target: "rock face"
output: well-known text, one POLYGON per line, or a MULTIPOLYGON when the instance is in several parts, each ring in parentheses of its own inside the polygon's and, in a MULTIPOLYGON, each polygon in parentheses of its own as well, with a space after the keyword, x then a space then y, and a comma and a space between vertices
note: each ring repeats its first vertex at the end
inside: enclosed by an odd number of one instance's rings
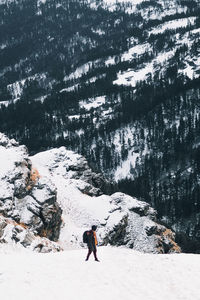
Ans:
MULTIPOLYGON (((93 172, 89 166, 87 160, 82 156, 73 152, 74 151, 68 151, 64 146, 59 148, 53 149, 49 151, 42 152, 31 158, 32 162, 33 161, 39 170, 41 166, 49 172, 48 175, 45 171, 45 175, 52 178, 53 175, 58 175, 67 180, 70 179, 75 181, 79 190, 84 193, 91 196, 99 196, 106 192, 109 193, 110 189, 110 183, 106 181, 102 174, 98 174, 93 172)), ((57 184, 53 179, 55 185, 57 184)))
POLYGON ((61 216, 62 212, 56 201, 57 197, 56 188, 51 181, 50 178, 41 177, 38 171, 32 167, 32 164, 28 156, 27 150, 25 146, 19 146, 17 142, 13 140, 9 140, 5 135, 0 134, 0 163, 1 167, 0 172, 0 212, 5 218, 9 218, 18 224, 24 225, 20 227, 15 227, 15 231, 27 231, 27 235, 33 239, 34 234, 36 234, 54 241, 58 241, 61 223, 61 216))
POLYGON ((62 250, 62 249, 58 243, 49 240, 49 239, 35 235, 33 231, 23 224, 23 225, 17 223, 8 218, 6 218, 2 216, 0 216, 0 243, 13 243, 13 242, 26 248, 28 248, 34 251, 43 253, 52 252, 58 252, 62 250))
POLYGON ((122 246, 120 245, 125 245, 136 250, 143 251, 149 253, 178 253, 181 251, 179 246, 175 242, 175 236, 173 232, 165 227, 161 225, 156 222, 156 211, 148 204, 122 193, 116 193, 111 196, 111 200, 112 210, 110 211, 110 215, 107 221, 105 231, 103 235, 103 244, 108 244, 122 246), (115 223, 116 218, 119 222, 115 223))
POLYGON ((139 201, 137 199, 122 193, 115 193, 109 196, 102 193, 102 186, 104 186, 104 180, 101 175, 93 173, 89 167, 86 160, 80 155, 79 155, 62 147, 58 149, 54 149, 40 153, 31 158, 33 164, 39 171, 39 173, 51 178, 54 184, 57 188, 57 196, 59 204, 62 208, 63 212, 62 216, 64 224, 61 231, 60 241, 64 248, 74 246, 83 246, 82 239, 83 231, 89 228, 96 223, 98 227, 98 239, 100 245, 124 246, 148 253, 175 253, 181 251, 179 247, 175 242, 175 236, 172 231, 161 225, 156 222, 156 211, 145 202, 139 201))

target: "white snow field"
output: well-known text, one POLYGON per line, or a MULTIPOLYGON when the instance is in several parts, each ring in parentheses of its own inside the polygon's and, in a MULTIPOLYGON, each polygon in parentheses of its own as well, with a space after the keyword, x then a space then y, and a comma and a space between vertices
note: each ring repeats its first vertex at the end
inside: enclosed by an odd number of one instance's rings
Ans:
POLYGON ((133 300, 196 300, 200 299, 199 287, 200 267, 200 256, 185 254, 164 255, 142 254, 129 249, 122 248, 98 247, 98 255, 101 262, 95 262, 92 256, 88 262, 84 260, 86 255, 87 249, 68 250, 59 253, 41 254, 29 252, 26 250, 19 252, 9 249, 5 245, 1 245, 0 250, 0 288, 1 298, 5 300, 56 300, 64 299, 75 300, 133 300))

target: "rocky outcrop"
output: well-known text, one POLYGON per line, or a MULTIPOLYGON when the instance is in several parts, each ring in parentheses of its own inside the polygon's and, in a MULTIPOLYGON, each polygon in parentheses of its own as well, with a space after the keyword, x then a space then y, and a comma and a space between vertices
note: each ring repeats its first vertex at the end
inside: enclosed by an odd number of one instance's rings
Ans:
POLYGON ((41 174, 47 174, 52 180, 57 188, 58 194, 58 201, 63 210, 63 218, 64 224, 61 232, 60 241, 62 241, 64 247, 73 246, 83 246, 82 239, 82 235, 83 231, 91 227, 92 224, 98 224, 98 237, 100 245, 124 246, 148 253, 174 253, 182 251, 175 242, 174 233, 170 230, 156 222, 156 212, 148 203, 136 200, 137 199, 122 193, 115 193, 111 196, 103 194, 101 187, 104 186, 104 179, 99 175, 94 173, 89 167, 86 160, 80 155, 79 155, 62 147, 58 149, 54 149, 40 153, 31 158, 33 163, 37 168, 41 174))
MULTIPOLYGON (((28 230, 27 232, 28 236, 36 234, 54 241, 58 241, 61 223, 61 216, 62 212, 56 201, 57 199, 57 194, 55 185, 52 183, 51 179, 40 175, 38 171, 32 167, 32 164, 28 156, 27 150, 25 146, 19 146, 15 140, 10 140, 4 135, 0 133, 0 163, 1 167, 0 174, 0 212, 5 218, 9 218, 15 222, 24 226, 28 230)), ((15 230, 23 230, 22 227, 16 227, 15 230)))
POLYGON ((34 251, 43 253, 52 252, 58 252, 62 250, 59 244, 55 242, 49 240, 49 239, 35 235, 32 230, 28 229, 28 227, 27 226, 23 224, 19 224, 15 222, 10 219, 0 216, 0 243, 13 243, 13 242, 26 248, 28 248, 34 251))
POLYGON ((39 167, 42 164, 44 168, 48 169, 50 175, 55 174, 61 175, 66 179, 71 179, 76 181, 78 189, 85 194, 92 196, 98 196, 104 193, 109 193, 111 184, 106 180, 102 174, 96 173, 92 171, 88 164, 87 160, 82 156, 72 151, 67 150, 64 146, 59 148, 57 148, 37 154, 36 156, 39 163, 39 167), (41 161, 45 162, 45 166, 43 162, 39 162, 41 161))
POLYGON ((170 230, 156 222, 156 216, 157 212, 146 203, 122 193, 116 193, 111 196, 110 202, 112 206, 112 209, 103 230, 101 232, 102 244, 108 244, 120 246, 124 245, 130 248, 148 253, 177 253, 182 252, 180 248, 175 242, 175 234, 170 230))

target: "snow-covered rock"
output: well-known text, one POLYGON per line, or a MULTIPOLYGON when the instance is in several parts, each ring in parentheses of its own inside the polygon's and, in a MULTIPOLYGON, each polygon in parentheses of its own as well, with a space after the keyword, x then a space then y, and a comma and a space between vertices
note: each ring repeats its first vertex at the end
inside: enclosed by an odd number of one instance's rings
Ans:
POLYGON ((0 216, 0 243, 12 244, 15 243, 22 246, 26 248, 28 248, 34 251, 43 253, 52 252, 57 252, 61 251, 61 248, 59 244, 55 242, 49 240, 48 238, 42 237, 35 235, 33 231, 29 229, 26 225, 16 223, 16 222, 2 216, 0 216))
POLYGON ((174 241, 175 237, 171 230, 167 229, 166 227, 156 223, 156 211, 148 204, 122 193, 116 193, 111 196, 111 200, 110 202, 113 206, 108 219, 103 237, 103 244, 120 245, 125 245, 136 250, 145 252, 150 253, 164 253, 179 252, 180 250, 174 241))
POLYGON ((33 165, 38 169, 41 174, 45 174, 46 178, 52 178, 56 187, 57 185, 57 181, 56 183, 51 174, 58 175, 67 180, 69 179, 74 180, 74 183, 79 190, 89 195, 93 196, 97 196, 101 195, 105 192, 109 191, 109 184, 104 177, 100 174, 94 173, 89 166, 85 158, 82 156, 73 152, 74 151, 68 151, 65 147, 61 147, 58 149, 52 149, 52 150, 40 153, 30 159, 33 161, 33 165))
POLYGON ((149 253, 165 253, 180 252, 180 249, 175 242, 175 237, 173 232, 165 227, 156 223, 156 211, 145 202, 139 201, 137 199, 122 193, 117 192, 110 196, 102 193, 101 189, 104 184, 104 179, 99 175, 92 172, 88 165, 86 160, 80 155, 62 148, 54 149, 39 153, 31 158, 33 165, 39 172, 41 176, 50 177, 57 189, 57 196, 58 202, 63 211, 62 219, 63 223, 59 240, 63 248, 78 246, 83 246, 82 239, 82 235, 83 231, 89 228, 95 223, 98 227, 98 237, 100 245, 123 245, 133 249, 149 253))
MULTIPOLYGON (((57 200, 56 189, 50 178, 41 177, 37 170, 33 168, 30 160, 28 156, 28 152, 25 146, 19 146, 17 142, 13 140, 9 140, 5 135, 0 134, 0 163, 1 167, 0 172, 0 212, 5 218, 9 218, 13 221, 24 226, 25 228, 15 226, 15 230, 18 230, 22 231, 24 236, 30 235, 28 231, 32 232, 33 240, 35 234, 45 237, 55 241, 58 239, 60 230, 61 220, 61 210, 56 201, 57 200)), ((10 234, 11 238, 15 240, 13 234, 10 234)))

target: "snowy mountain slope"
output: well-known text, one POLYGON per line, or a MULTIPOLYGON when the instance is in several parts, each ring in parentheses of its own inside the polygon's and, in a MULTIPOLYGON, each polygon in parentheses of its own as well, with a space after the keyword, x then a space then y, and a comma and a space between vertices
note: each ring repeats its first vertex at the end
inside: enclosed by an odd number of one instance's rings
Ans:
MULTIPOLYGON (((68 79, 68 84, 71 88, 74 80, 83 75, 89 77, 91 72, 97 69, 98 76, 96 76, 96 80, 100 79, 102 75, 98 71, 106 66, 104 61, 108 61, 109 53, 108 45, 104 42, 104 38, 112 41, 111 49, 117 52, 115 64, 118 65, 118 72, 122 67, 119 63, 123 50, 129 50, 135 44, 140 45, 144 39, 148 40, 147 35, 154 35, 154 40, 150 40, 149 48, 147 52, 154 52, 155 56, 160 53, 155 54, 154 43, 156 40, 160 43, 160 37, 155 35, 163 33, 163 35, 168 31, 182 31, 190 32, 194 27, 199 33, 198 18, 199 0, 185 1, 183 2, 175 0, 171 1, 144 1, 140 0, 136 1, 83 1, 78 5, 76 0, 74 0, 67 4, 61 1, 56 4, 46 1, 40 2, 36 1, 32 4, 27 2, 31 13, 36 15, 32 21, 34 25, 37 19, 39 26, 48 26, 45 22, 45 11, 49 10, 50 14, 56 11, 58 16, 60 16, 60 27, 64 26, 63 22, 71 22, 71 18, 76 19, 76 14, 78 14, 81 26, 86 27, 86 32, 80 29, 77 19, 74 26, 75 31, 69 31, 69 36, 67 40, 63 40, 63 36, 64 32, 57 35, 56 28, 57 21, 52 16, 52 26, 55 21, 55 27, 51 32, 51 34, 44 37, 42 28, 37 29, 43 44, 41 49, 33 48, 31 55, 26 44, 29 38, 26 31, 26 24, 22 23, 19 32, 10 32, 11 35, 5 34, 0 41, 0 46, 2 50, 2 57, 6 56, 3 64, 1 73, 4 92, 1 98, 8 97, 17 100, 26 88, 25 81, 34 81, 39 86, 35 87, 40 94, 46 94, 57 82, 68 79), (49 61, 49 65, 50 69, 42 67, 38 67, 38 60, 44 61, 50 59, 52 54, 53 48, 50 52, 49 46, 57 48, 56 44, 60 45, 60 50, 56 59, 58 64, 61 68, 62 75, 56 78, 58 72, 54 60, 49 61), (6 57, 10 56, 10 48, 15 47, 23 47, 25 44, 24 54, 13 56, 13 65, 6 57), (118 48, 113 42, 112 34, 117 39, 120 32, 124 32, 125 36, 118 48), (89 25, 87 19, 83 22, 82 18, 88 9, 95 22, 89 25), (16 39, 22 29, 24 32, 24 40, 20 42, 16 39), (97 59, 89 60, 85 54, 85 51, 91 51, 91 57, 97 56, 97 59), (102 57, 101 46, 105 47, 106 52, 102 57), (70 13, 65 16, 66 20, 61 21, 66 10, 70 13), (99 16, 98 10, 105 13, 105 17, 99 16), (64 60, 67 65, 66 69, 62 71, 64 60), (92 32, 88 31, 88 26, 91 26, 92 32), (69 63, 69 59, 72 59, 72 64, 69 63), (126 7, 130 14, 126 13, 126 7), (14 75, 9 77, 10 72, 14 75), (68 76, 63 76, 66 72, 68 76), (19 76, 19 80, 14 79, 19 76), (69 73, 70 68, 73 72, 69 73), (124 29, 124 23, 127 30, 124 29), (84 54, 83 58, 80 54, 84 54), (101 37, 103 32, 103 39, 101 37)), ((10 18, 4 11, 6 7, 3 1, 1 3, 2 9, 3 27, 12 26, 10 18)), ((12 14, 13 5, 12 1, 7 4, 11 14, 12 14)), ((31 34, 35 36, 35 43, 37 44, 36 30, 33 26, 33 31, 31 34)), ((13 13, 17 19, 21 14, 20 10, 13 13)), ((166 47, 158 49, 158 52, 162 51, 167 52, 167 44, 166 47)), ((136 52, 134 58, 139 58, 141 54, 136 52)), ((85 79, 78 84, 81 86, 85 79)), ((110 73, 108 68, 105 73, 110 73)), ((1 99, 4 101, 8 99, 1 99)), ((181 37, 176 40, 182 39, 181 37)))
POLYGON ((122 193, 115 193, 110 196, 103 194, 108 184, 102 175, 92 172, 85 158, 71 151, 67 151, 65 147, 58 148, 39 153, 33 157, 29 157, 25 146, 19 146, 15 140, 10 140, 4 135, 0 133, 0 150, 2 166, 0 176, 0 205, 1 209, 0 224, 0 242, 20 245, 39 252, 59 251, 71 247, 83 247, 82 236, 84 231, 90 228, 95 223, 99 229, 99 244, 123 245, 143 252, 158 253, 177 253, 181 251, 179 247, 175 242, 175 236, 172 231, 156 223, 156 211, 148 204, 122 193), (57 244, 51 241, 58 241, 57 244))
POLYGON ((61 252, 57 254, 35 254, 24 252, 18 253, 5 249, 1 244, 0 248, 1 264, 1 273, 0 278, 1 290, 1 294, 5 300, 23 300, 27 299, 34 300, 38 300, 47 299, 52 300, 56 298, 60 299, 67 298, 74 300, 80 299, 85 300, 92 300, 95 294, 95 299, 99 300, 117 299, 115 300, 125 299, 129 300, 133 299, 142 300, 146 299, 163 300, 171 299, 176 300, 184 300, 199 299, 199 284, 198 280, 200 273, 200 260, 199 255, 187 255, 183 254, 175 255, 147 255, 123 248, 99 247, 98 252, 100 263, 94 262, 92 256, 88 262, 84 261, 86 254, 86 250, 73 250, 61 252))
POLYGON ((27 146, 32 153, 51 148, 64 146, 85 156, 91 166, 117 182, 122 191, 149 202, 158 212, 159 219, 177 231, 185 239, 192 242, 185 242, 186 247, 195 241, 196 245, 191 251, 200 250, 199 223, 200 196, 199 181, 199 131, 200 125, 199 98, 199 74, 200 4, 199 0, 180 1, 176 0, 142 1, 82 1, 75 0, 19 1, 3 3, 0 8, 0 103, 0 130, 15 138, 27 146))
POLYGON ((146 203, 121 193, 115 193, 110 196, 103 194, 102 196, 101 188, 105 183, 98 174, 93 174, 85 159, 81 156, 65 149, 66 148, 62 147, 58 149, 54 149, 37 154, 31 158, 33 165, 38 171, 41 177, 50 177, 57 189, 57 200, 63 211, 62 217, 64 223, 61 232, 59 240, 63 248, 67 248, 77 246, 83 246, 82 239, 82 233, 94 224, 98 225, 99 244, 123 245, 144 252, 156 253, 179 252, 180 250, 174 241, 174 236, 172 232, 164 227, 156 223, 156 212, 146 203))

